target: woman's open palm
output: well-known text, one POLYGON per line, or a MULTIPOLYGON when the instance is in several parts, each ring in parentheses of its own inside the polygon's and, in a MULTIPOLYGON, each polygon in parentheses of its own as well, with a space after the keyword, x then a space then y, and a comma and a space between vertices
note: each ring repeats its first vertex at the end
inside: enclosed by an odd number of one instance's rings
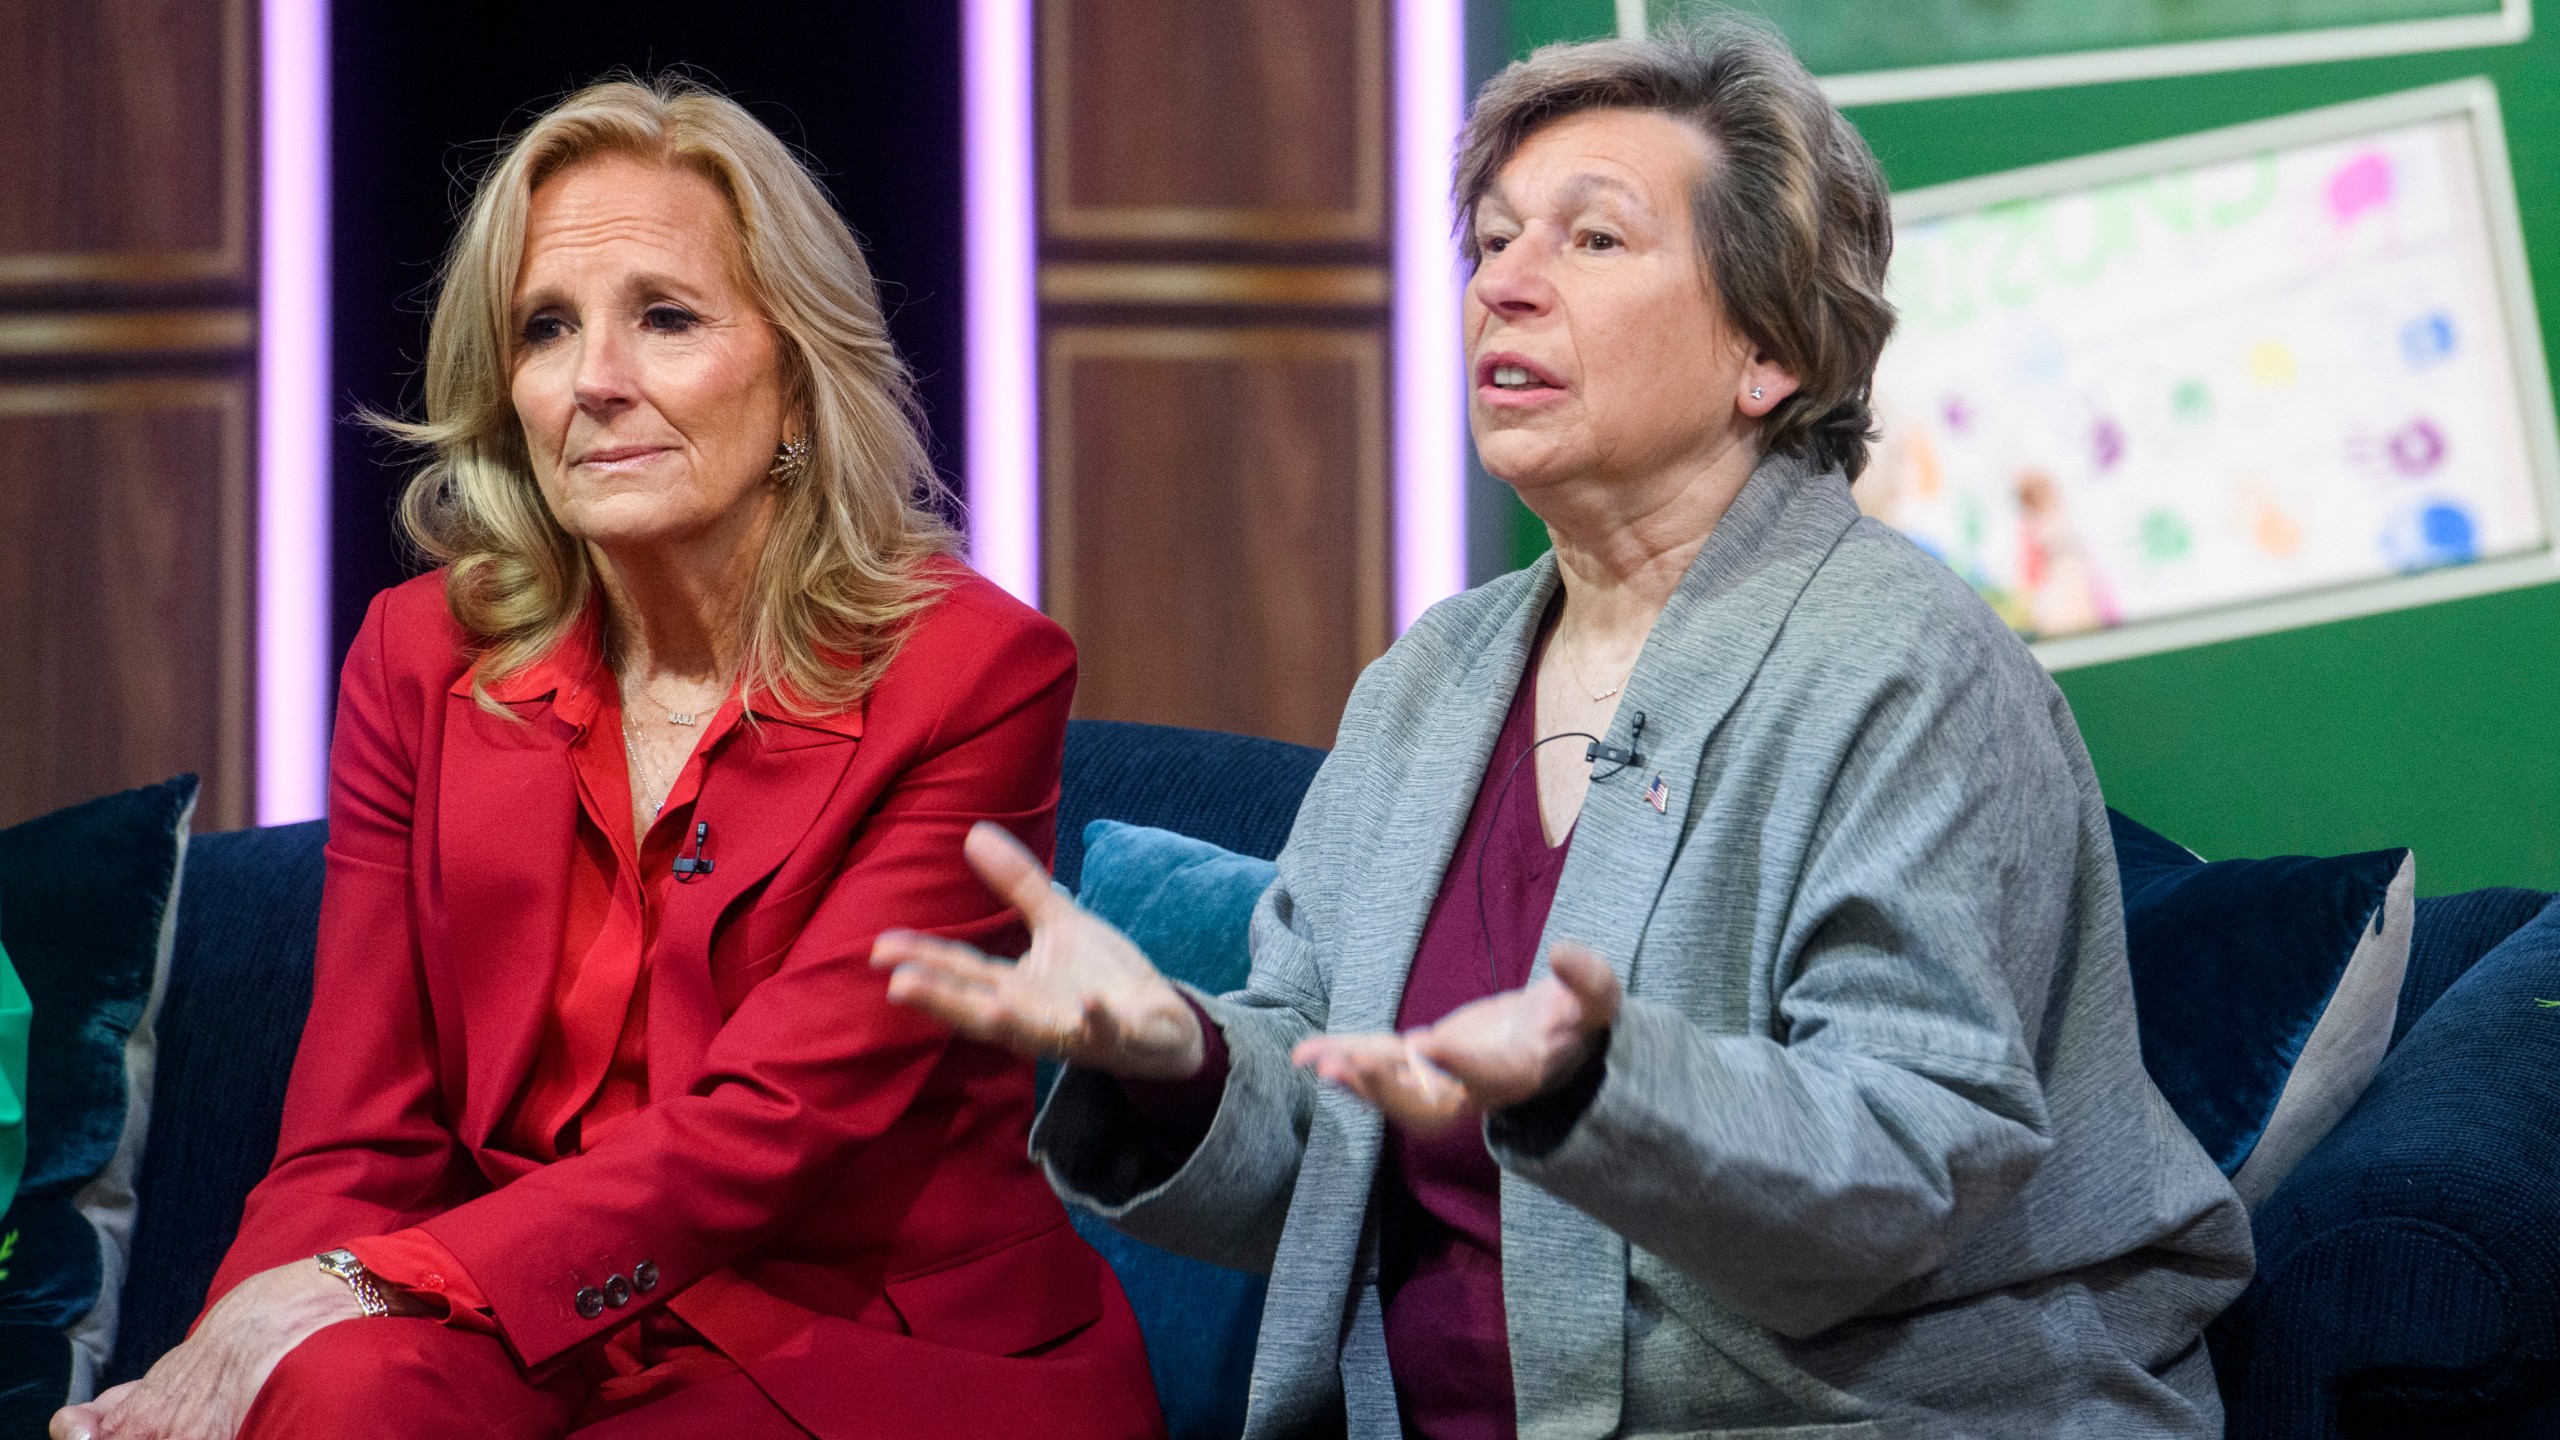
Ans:
POLYGON ((1054 1057, 1136 1079, 1183 1079, 1198 1071, 1204 1054, 1203 1036, 1191 1006, 1127 937, 1053 886, 1037 858, 1001 826, 981 821, 964 841, 964 856, 991 890, 1021 915, 1032 933, 1031 947, 1017 963, 990 957, 965 944, 908 931, 885 931, 875 943, 871 964, 890 970, 889 997, 948 1023, 962 1034, 1036 1058, 1054 1057))

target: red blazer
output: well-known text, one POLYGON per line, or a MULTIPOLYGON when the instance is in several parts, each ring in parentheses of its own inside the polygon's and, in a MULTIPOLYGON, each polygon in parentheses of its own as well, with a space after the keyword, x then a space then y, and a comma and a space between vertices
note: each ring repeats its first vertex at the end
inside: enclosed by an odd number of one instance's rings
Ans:
POLYGON ((525 724, 490 715, 471 698, 467 645, 433 573, 378 596, 345 664, 331 766, 330 824, 313 1006, 294 1069, 275 1166, 253 1193, 207 1304, 252 1273, 358 1239, 421 1225, 467 1267, 521 1363, 538 1372, 664 1302, 739 1364, 798 1422, 823 1436, 1018 1433, 1112 1436, 1160 1431, 1143 1352, 1120 1290, 1027 1157, 1032 1067, 889 1002, 867 955, 883 928, 922 928, 1003 950, 1019 930, 961 860, 966 827, 991 817, 1048 854, 1075 662, 1064 632, 955 563, 947 583, 858 713, 738 726, 707 761, 694 817, 710 824, 711 875, 673 888, 651 950, 647 1035, 650 1101, 585 1152, 544 1166, 492 1146, 497 1126, 533 1066, 560 942, 579 799, 553 692, 499 695, 525 724), (648 1263, 660 1282, 627 1307, 581 1318, 576 1293, 648 1263))

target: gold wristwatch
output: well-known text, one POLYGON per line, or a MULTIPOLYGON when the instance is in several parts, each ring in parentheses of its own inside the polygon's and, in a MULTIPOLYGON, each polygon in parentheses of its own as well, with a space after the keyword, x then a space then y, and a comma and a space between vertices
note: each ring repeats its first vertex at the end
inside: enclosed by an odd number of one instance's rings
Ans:
POLYGON ((315 1256, 321 1270, 344 1281, 354 1293, 363 1316, 367 1318, 381 1317, 390 1314, 390 1306, 379 1283, 367 1270, 359 1258, 350 1250, 340 1247, 315 1256))

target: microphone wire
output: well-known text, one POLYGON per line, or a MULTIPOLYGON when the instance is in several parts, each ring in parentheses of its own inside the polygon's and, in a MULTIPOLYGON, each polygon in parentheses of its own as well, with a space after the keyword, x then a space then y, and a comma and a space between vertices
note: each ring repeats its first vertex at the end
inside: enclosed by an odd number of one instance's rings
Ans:
POLYGON ((1501 993, 1499 971, 1493 952, 1484 885, 1484 854, 1500 834, 1499 816, 1522 765, 1544 746, 1560 740, 1579 738, 1589 741, 1592 753, 1587 756, 1595 765, 1602 759, 1611 760, 1614 768, 1604 774, 1595 770, 1590 781, 1595 784, 1614 777, 1642 761, 1634 748, 1640 740, 1645 714, 1638 710, 1632 725, 1628 749, 1608 752, 1603 738, 1583 731, 1560 732, 1534 741, 1513 759, 1498 790, 1474 856, 1474 898, 1479 921, 1480 945, 1486 957, 1490 994, 1501 993))

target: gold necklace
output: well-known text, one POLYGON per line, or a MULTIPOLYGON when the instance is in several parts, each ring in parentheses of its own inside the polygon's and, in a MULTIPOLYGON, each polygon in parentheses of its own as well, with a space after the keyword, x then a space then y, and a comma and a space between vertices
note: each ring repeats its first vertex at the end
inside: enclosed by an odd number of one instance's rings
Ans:
POLYGON ((689 727, 698 724, 701 716, 699 711, 679 711, 662 700, 645 683, 636 687, 642 696, 648 699, 660 709, 669 723, 689 727))
POLYGON ((1592 703, 1603 702, 1619 694, 1631 676, 1632 670, 1616 684, 1603 691, 1594 693, 1575 659, 1568 652, 1565 661, 1569 674, 1579 689, 1590 696, 1592 703))
MULTIPOLYGON (((672 782, 661 777, 640 739, 633 722, 632 708, 627 700, 621 710, 627 749, 641 767, 645 800, 654 791, 657 798, 650 803, 653 818, 662 811, 666 798, 672 793, 672 782)), ((658 707, 669 723, 687 727, 697 726, 701 718, 701 712, 675 710, 658 697, 645 682, 633 681, 629 688, 658 707)), ((623 679, 617 670, 616 677, 618 684, 623 679)), ((723 686, 720 693, 726 695, 728 687, 723 686)))
POLYGON ((663 781, 632 725, 627 711, 624 717, 624 731, 630 752, 641 768, 643 788, 642 799, 649 801, 653 818, 659 814, 672 788, 671 784, 663 781))

